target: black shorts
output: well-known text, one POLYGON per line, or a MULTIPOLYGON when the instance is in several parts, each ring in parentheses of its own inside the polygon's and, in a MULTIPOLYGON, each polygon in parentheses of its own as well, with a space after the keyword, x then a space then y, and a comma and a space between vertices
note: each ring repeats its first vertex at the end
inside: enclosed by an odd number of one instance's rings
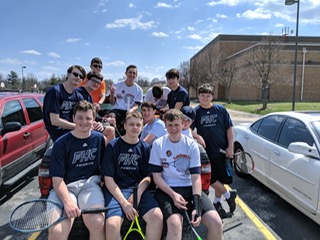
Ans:
MULTIPOLYGON (((171 215, 176 214, 181 214, 182 216, 182 211, 175 206, 171 197, 158 188, 157 188, 154 196, 158 203, 163 214, 165 220, 167 220, 171 215)), ((192 187, 172 187, 173 190, 183 196, 184 198, 188 203, 187 207, 189 215, 190 215, 194 208, 192 202, 193 196, 192 191, 192 187)), ((202 200, 202 215, 212 210, 215 210, 212 203, 206 194, 202 192, 201 196, 202 200)))
POLYGON ((222 157, 218 158, 210 159, 211 169, 211 184, 215 183, 217 180, 222 183, 225 184, 230 184, 234 181, 233 180, 232 176, 228 176, 228 174, 226 168, 226 159, 225 157, 222 157))

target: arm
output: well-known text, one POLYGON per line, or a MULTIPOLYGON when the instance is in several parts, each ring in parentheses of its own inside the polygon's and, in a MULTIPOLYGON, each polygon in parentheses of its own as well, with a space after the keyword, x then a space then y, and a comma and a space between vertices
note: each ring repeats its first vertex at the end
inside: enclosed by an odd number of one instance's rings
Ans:
POLYGON ((180 110, 182 108, 183 104, 183 102, 176 102, 175 106, 173 107, 176 109, 180 110))
POLYGON ((233 156, 234 146, 234 135, 233 128, 232 126, 228 128, 227 131, 228 147, 226 150, 226 155, 227 157, 231 157, 233 156))
POLYGON ((75 124, 71 122, 65 120, 59 117, 59 114, 53 113, 51 113, 49 114, 50 118, 51 124, 58 127, 65 129, 68 129, 73 130, 75 128, 75 124))
POLYGON ((101 105, 104 103, 106 96, 105 98, 106 90, 106 85, 104 81, 102 81, 100 91, 98 104, 101 105))
POLYGON ((79 217, 81 213, 78 207, 73 201, 70 197, 69 192, 63 178, 57 177, 52 177, 53 187, 59 198, 62 202, 64 206, 64 209, 69 219, 70 218, 79 217))
POLYGON ((115 96, 114 98, 115 91, 116 89, 114 85, 110 85, 109 87, 110 91, 110 97, 109 95, 110 104, 114 105, 116 101, 115 96))
POLYGON ((193 139, 194 137, 198 142, 200 144, 205 148, 206 148, 206 145, 204 140, 201 135, 197 134, 194 130, 190 131, 192 132, 193 139))
POLYGON ((145 142, 149 144, 153 143, 151 142, 157 137, 153 134, 149 133, 143 140, 145 142))
POLYGON ((134 103, 133 107, 131 108, 129 112, 133 112, 138 110, 139 106, 137 103, 134 103))
POLYGON ((199 226, 199 225, 201 221, 202 203, 201 200, 201 178, 200 174, 192 174, 191 176, 192 184, 192 188, 194 203, 194 209, 192 212, 192 216, 191 223, 195 226, 199 226))
POLYGON ((177 193, 166 183, 162 177, 162 173, 160 172, 153 172, 153 178, 156 185, 164 192, 170 196, 173 200, 175 206, 180 209, 187 210, 186 204, 187 206, 187 201, 181 195, 177 193))

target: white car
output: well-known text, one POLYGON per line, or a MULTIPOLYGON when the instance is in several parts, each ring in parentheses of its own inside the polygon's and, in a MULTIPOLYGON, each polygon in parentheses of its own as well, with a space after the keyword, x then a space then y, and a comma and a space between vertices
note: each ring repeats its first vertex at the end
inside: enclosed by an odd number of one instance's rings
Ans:
MULTIPOLYGON (((320 157, 319 153, 320 149, 320 111, 315 112, 280 112, 268 114, 251 124, 247 124, 239 125, 234 127, 235 139, 234 147, 235 151, 244 151, 250 153, 255 163, 255 168, 252 174, 254 178, 261 182, 303 213, 320 225, 320 157)), ((243 176, 236 168, 237 175, 243 176)))

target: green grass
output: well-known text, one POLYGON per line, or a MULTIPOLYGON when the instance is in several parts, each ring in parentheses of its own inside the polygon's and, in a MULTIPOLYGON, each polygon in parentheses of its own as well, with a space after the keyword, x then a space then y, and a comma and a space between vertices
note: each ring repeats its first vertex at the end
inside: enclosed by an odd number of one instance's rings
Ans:
MULTIPOLYGON (((292 110, 292 103, 290 102, 268 102, 266 110, 261 110, 262 106, 262 102, 244 101, 234 101, 231 103, 229 105, 227 101, 223 101, 217 100, 218 101, 214 101, 214 103, 218 103, 223 105, 228 109, 241 111, 256 114, 260 114, 262 115, 273 112, 290 111, 292 110)), ((320 112, 320 102, 295 102, 295 111, 310 110, 319 110, 320 112)))

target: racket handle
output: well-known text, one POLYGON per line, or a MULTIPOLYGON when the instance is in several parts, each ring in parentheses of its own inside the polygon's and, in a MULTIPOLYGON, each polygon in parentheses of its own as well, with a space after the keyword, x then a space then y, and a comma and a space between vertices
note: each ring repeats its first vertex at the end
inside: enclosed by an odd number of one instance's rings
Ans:
POLYGON ((137 209, 137 207, 138 203, 137 205, 138 199, 137 195, 138 189, 138 187, 136 186, 134 187, 133 188, 133 205, 134 209, 138 210, 137 209))
POLYGON ((108 208, 106 207, 102 208, 93 208, 85 209, 81 211, 81 214, 89 214, 96 213, 107 212, 108 210, 108 208))
POLYGON ((226 154, 226 151, 222 149, 220 149, 219 152, 225 154, 226 154))

